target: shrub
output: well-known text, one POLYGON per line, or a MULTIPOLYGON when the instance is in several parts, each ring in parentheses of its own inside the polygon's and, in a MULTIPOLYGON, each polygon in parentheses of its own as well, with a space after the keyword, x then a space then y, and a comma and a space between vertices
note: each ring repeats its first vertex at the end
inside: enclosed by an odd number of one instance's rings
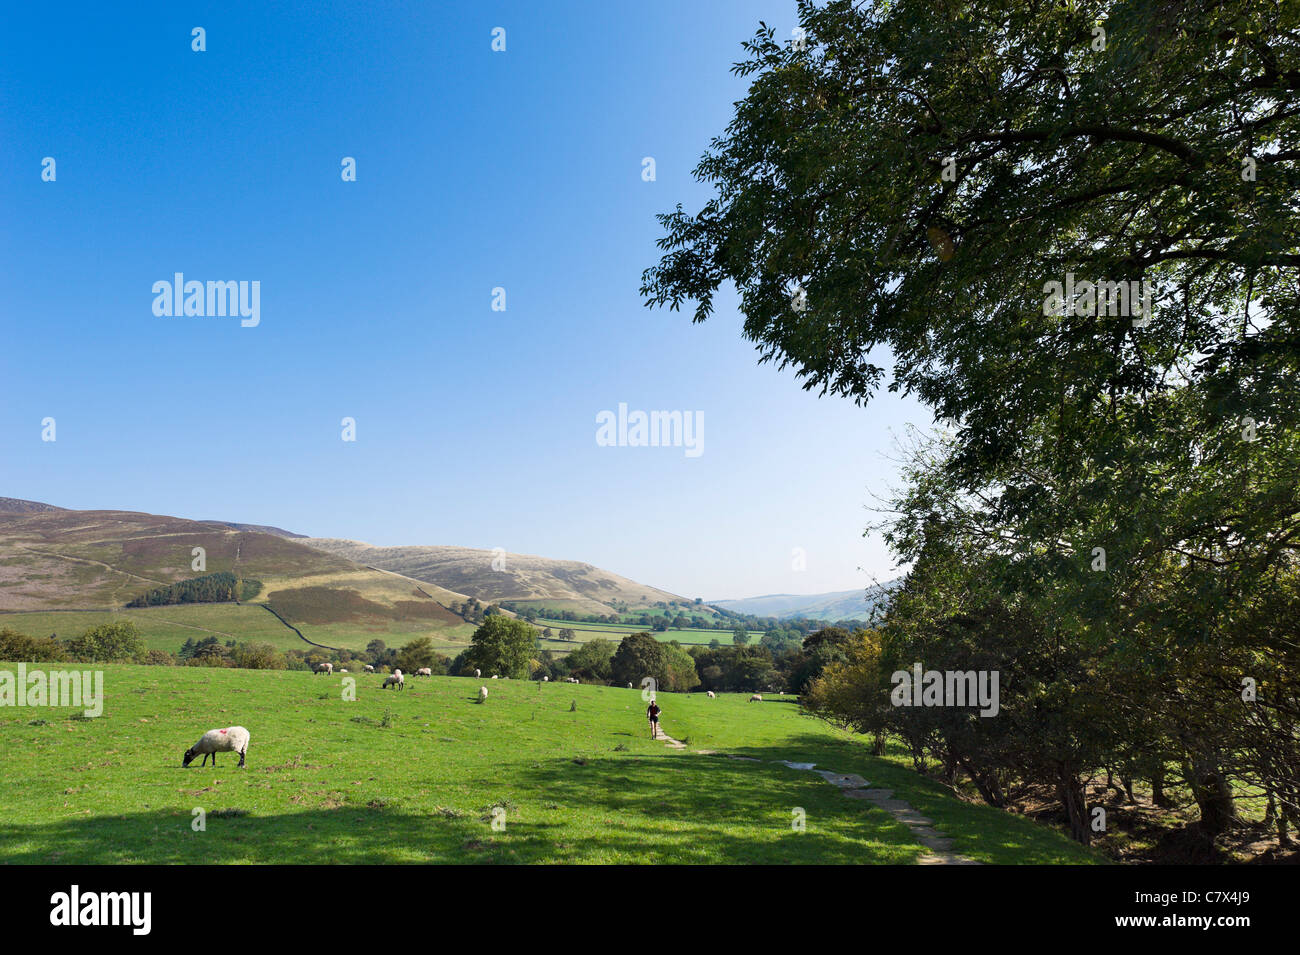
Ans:
POLYGON ((0 660, 16 662, 56 662, 64 660, 66 656, 64 648, 57 640, 47 637, 31 637, 8 628, 2 628, 0 632, 0 660))
POLYGON ((134 623, 127 621, 104 624, 86 630, 83 634, 68 641, 67 650, 70 657, 80 662, 119 662, 143 658, 147 650, 143 639, 134 623))
POLYGON ((250 642, 237 645, 232 652, 233 664, 237 667, 247 669, 257 669, 282 670, 287 669, 287 662, 283 654, 278 651, 274 646, 268 643, 257 643, 250 642))

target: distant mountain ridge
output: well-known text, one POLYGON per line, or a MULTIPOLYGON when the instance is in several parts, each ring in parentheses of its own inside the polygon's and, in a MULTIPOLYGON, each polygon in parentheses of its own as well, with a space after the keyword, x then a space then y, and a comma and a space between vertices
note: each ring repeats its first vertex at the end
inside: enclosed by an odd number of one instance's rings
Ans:
MULTIPOLYGON (((604 615, 615 612, 619 605, 638 610, 661 604, 695 607, 690 599, 651 587, 583 562, 444 545, 377 546, 358 541, 332 538, 305 538, 302 543, 342 558, 471 595, 485 602, 507 602, 520 605, 604 615)), ((702 605, 696 609, 707 614, 713 613, 702 605)))
MULTIPOLYGON (((16 498, 0 498, 0 611, 119 608, 138 595, 204 573, 227 572, 261 581, 266 587, 253 602, 269 604, 296 622, 343 625, 363 620, 420 619, 435 611, 419 606, 420 600, 464 608, 469 600, 599 615, 667 606, 713 616, 712 608, 581 562, 452 546, 377 547, 359 541, 309 537, 274 526, 227 521, 201 521, 129 511, 68 509, 16 498), (190 565, 195 547, 204 548, 206 565, 202 572, 190 565)), ((463 623, 456 612, 449 610, 443 624, 463 623)))
POLYGON ((0 514, 22 514, 61 511, 66 509, 43 503, 5 497, 0 497, 0 514))
POLYGON ((713 606, 734 612, 778 619, 804 618, 828 620, 869 620, 875 608, 887 602, 889 595, 899 584, 900 580, 892 580, 882 584, 862 589, 806 595, 774 594, 742 599, 709 601, 713 606))

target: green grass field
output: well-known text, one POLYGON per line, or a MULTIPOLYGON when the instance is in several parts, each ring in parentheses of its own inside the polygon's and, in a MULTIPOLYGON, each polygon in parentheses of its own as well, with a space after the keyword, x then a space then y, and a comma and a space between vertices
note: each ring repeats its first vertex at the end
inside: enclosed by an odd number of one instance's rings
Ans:
MULTIPOLYGON (((632 624, 621 624, 568 622, 539 618, 534 624, 538 629, 549 628, 557 635, 560 629, 573 629, 577 643, 584 643, 594 639, 602 638, 617 642, 629 634, 648 631, 645 627, 632 624)), ((697 645, 706 646, 714 639, 727 646, 734 644, 732 630, 714 630, 694 628, 685 628, 656 632, 650 631, 655 639, 661 642, 677 641, 684 646, 697 645)), ((576 643, 544 638, 542 647, 563 652, 574 648, 576 643)), ((762 637, 762 631, 749 631, 752 645, 762 637)))
POLYGON ((907 828, 882 810, 846 796, 814 774, 788 769, 773 759, 809 761, 892 788, 956 839, 955 850, 984 862, 1075 863, 1101 861, 1053 830, 996 810, 963 802, 893 760, 872 758, 862 741, 801 713, 794 703, 747 704, 746 697, 661 694, 665 731, 689 744, 679 751, 648 739, 639 690, 489 680, 490 699, 482 706, 474 700, 480 681, 460 678, 409 679, 405 692, 379 691, 380 677, 357 675, 357 701, 343 700, 341 679, 305 673, 106 665, 104 716, 77 720, 67 708, 0 708, 5 770, 0 775, 0 863, 332 863, 507 862, 912 863, 922 851, 907 828), (181 755, 206 729, 235 724, 251 730, 247 770, 226 753, 219 767, 181 769, 181 755), (793 808, 806 811, 806 832, 792 831, 793 808), (195 808, 206 811, 206 832, 191 831, 195 808), (493 807, 504 808, 504 832, 491 827, 493 807))
POLYGON ((29 612, 0 614, 0 627, 7 627, 32 636, 58 635, 62 640, 74 636, 89 628, 111 622, 130 621, 138 627, 148 647, 174 653, 188 640, 216 636, 224 643, 228 640, 271 643, 279 649, 310 649, 308 645, 261 606, 224 604, 191 604, 110 611, 29 612))
MULTIPOLYGON (((138 627, 149 648, 176 653, 187 639, 217 636, 223 643, 233 639, 240 642, 267 642, 282 650, 309 650, 313 648, 260 604, 190 604, 111 611, 16 612, 0 614, 0 625, 29 635, 71 637, 99 624, 128 620, 138 627)), ((421 636, 430 636, 439 652, 454 656, 466 647, 476 626, 469 624, 432 628, 419 622, 377 619, 366 623, 295 624, 309 640, 321 645, 361 651, 376 637, 397 648, 421 636)))

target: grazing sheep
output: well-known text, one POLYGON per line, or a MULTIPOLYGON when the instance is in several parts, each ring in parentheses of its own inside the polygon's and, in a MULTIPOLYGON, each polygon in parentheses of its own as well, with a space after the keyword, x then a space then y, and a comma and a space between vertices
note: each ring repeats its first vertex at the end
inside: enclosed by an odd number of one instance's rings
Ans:
POLYGON ((205 765, 210 755, 215 768, 216 762, 215 757, 218 752, 237 752, 240 757, 238 767, 245 767, 245 756, 250 737, 249 731, 240 725, 230 727, 210 730, 203 734, 196 744, 186 751, 183 758, 183 768, 187 768, 194 758, 199 755, 205 756, 201 765, 205 765))
POLYGON ((633 686, 632 682, 628 682, 627 684, 627 688, 633 688, 633 686))
POLYGON ((499 678, 498 675, 494 675, 490 678, 494 680, 495 680, 499 678))
POLYGON ((479 692, 479 702, 484 703, 488 696, 488 691, 486 686, 481 686, 479 692))
POLYGON ((374 673, 376 668, 372 665, 368 664, 364 666, 364 671, 367 673, 374 673))
POLYGON ((750 696, 749 702, 762 702, 763 698, 761 694, 756 693, 750 696))
POLYGON ((342 674, 346 674, 350 671, 349 670, 345 668, 341 668, 339 672, 342 674))
POLYGON ((404 676, 400 669, 395 669, 391 675, 385 679, 381 689, 387 689, 390 685, 394 686, 399 690, 404 690, 404 676))
POLYGON ((707 698, 708 698, 712 699, 716 697, 716 695, 713 690, 709 690, 708 692, 707 690, 707 698))
POLYGON ((329 662, 325 662, 319 663, 314 667, 314 671, 317 675, 323 673, 332 675, 333 671, 333 664, 329 662))
POLYGON ((475 678, 481 678, 481 672, 479 668, 474 668, 473 674, 475 678))
POLYGON ((432 673, 431 668, 427 667, 417 669, 415 673, 416 676, 427 676, 431 677, 432 673))
POLYGON ((549 676, 547 675, 543 675, 542 679, 541 677, 541 682, 549 682, 549 676))

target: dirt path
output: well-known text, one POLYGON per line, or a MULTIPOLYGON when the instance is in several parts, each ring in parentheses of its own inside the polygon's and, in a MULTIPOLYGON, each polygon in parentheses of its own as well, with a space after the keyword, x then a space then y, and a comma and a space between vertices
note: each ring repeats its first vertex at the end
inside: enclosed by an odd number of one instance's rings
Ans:
POLYGON ((814 772, 828 782, 842 789, 846 797, 865 800, 890 814, 908 827, 912 834, 928 851, 917 860, 919 865, 954 864, 978 865, 977 861, 960 855, 952 851, 953 840, 935 827, 932 821, 920 813, 904 800, 893 798, 893 790, 871 787, 869 782, 861 776, 816 769, 814 763, 798 763, 784 760, 778 762, 792 769, 814 772))
MULTIPOLYGON (((920 813, 904 800, 893 798, 893 790, 871 787, 870 783, 861 776, 816 769, 816 764, 783 760, 776 760, 778 764, 800 771, 813 771, 827 782, 840 788, 846 797, 865 800, 885 811, 908 827, 912 835, 927 851, 917 859, 918 865, 978 865, 982 863, 952 851, 953 840, 935 827, 932 821, 920 813)), ((685 749, 686 745, 669 736, 661 730, 658 738, 672 749, 685 749)), ((717 753, 710 750, 698 750, 697 755, 723 755, 732 760, 759 762, 756 758, 717 753)))
POLYGON ((658 733, 656 739, 665 743, 669 748, 678 749, 685 749, 687 745, 667 735, 661 728, 658 733))

